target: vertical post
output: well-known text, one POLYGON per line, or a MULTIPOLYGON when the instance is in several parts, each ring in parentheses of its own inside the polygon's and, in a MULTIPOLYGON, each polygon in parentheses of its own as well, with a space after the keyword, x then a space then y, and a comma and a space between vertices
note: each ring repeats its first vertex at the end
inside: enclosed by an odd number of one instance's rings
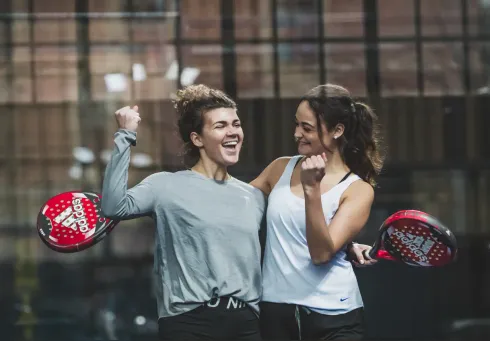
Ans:
POLYGON ((326 71, 325 58, 325 35, 324 31, 325 23, 323 19, 325 14, 324 4, 324 0, 317 0, 317 10, 318 32, 318 52, 319 62, 320 84, 325 84, 327 79, 326 71))
POLYGON ((182 15, 181 0, 174 0, 174 4, 177 15, 175 19, 175 48, 177 67, 177 73, 176 88, 179 89, 182 87, 181 80, 181 76, 183 67, 182 46, 182 15))
POLYGON ((280 98, 280 78, 279 61, 278 26, 278 0, 270 0, 271 15, 272 31, 272 37, 273 69, 273 98, 277 100, 280 98))
POLYGON ((237 74, 236 59, 235 36, 234 9, 234 1, 226 0, 221 0, 221 33, 222 55, 222 61, 223 87, 225 92, 233 98, 236 98, 237 94, 237 74))
POLYGON ((369 99, 377 105, 381 94, 380 87, 379 47, 378 24, 378 11, 377 0, 363 0, 365 50, 366 66, 366 80, 367 92, 369 99))

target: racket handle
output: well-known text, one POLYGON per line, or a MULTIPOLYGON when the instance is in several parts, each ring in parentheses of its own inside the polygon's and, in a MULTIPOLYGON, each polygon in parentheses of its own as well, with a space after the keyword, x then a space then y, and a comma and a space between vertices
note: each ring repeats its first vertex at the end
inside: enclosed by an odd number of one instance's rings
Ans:
POLYGON ((364 258, 369 258, 373 259, 375 258, 375 254, 376 252, 374 248, 371 248, 371 249, 368 254, 368 250, 364 250, 363 253, 364 258))

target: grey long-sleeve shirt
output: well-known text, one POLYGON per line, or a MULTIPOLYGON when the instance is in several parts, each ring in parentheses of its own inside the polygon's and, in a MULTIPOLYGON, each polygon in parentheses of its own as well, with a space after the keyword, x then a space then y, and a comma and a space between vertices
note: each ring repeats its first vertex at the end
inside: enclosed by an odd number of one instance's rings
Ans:
POLYGON ((234 178, 226 181, 217 181, 190 170, 175 172, 161 172, 149 176, 131 189, 127 190, 128 172, 130 160, 130 146, 136 142, 136 133, 126 130, 119 130, 115 135, 115 145, 111 159, 106 169, 102 194, 102 210, 105 216, 120 220, 125 220, 142 216, 151 216, 155 222, 157 230, 155 243, 154 266, 158 312, 159 317, 173 316, 192 310, 215 297, 226 296, 233 296, 247 303, 257 313, 262 290, 259 231, 265 208, 265 199, 261 191, 234 178))

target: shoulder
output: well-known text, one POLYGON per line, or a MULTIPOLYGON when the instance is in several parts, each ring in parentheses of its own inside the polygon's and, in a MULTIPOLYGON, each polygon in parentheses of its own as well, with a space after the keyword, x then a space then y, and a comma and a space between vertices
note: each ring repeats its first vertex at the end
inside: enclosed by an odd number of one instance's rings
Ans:
POLYGON ((286 156, 278 158, 271 162, 269 166, 270 167, 269 174, 271 181, 270 181, 273 188, 278 181, 281 176, 284 172, 287 166, 292 159, 294 159, 298 160, 302 157, 298 155, 299 156, 286 156))
POLYGON ((150 185, 162 184, 171 183, 177 179, 177 178, 185 176, 180 172, 176 172, 160 171, 162 172, 158 172, 148 175, 143 181, 152 184, 150 185))
POLYGON ((375 194, 374 189, 369 183, 361 179, 353 181, 345 191, 344 194, 344 199, 363 200, 361 201, 373 202, 375 194))
POLYGON ((244 195, 249 197, 253 199, 257 202, 258 206, 261 207, 265 204, 266 200, 266 198, 263 192, 259 189, 251 185, 236 178, 232 178, 234 179, 230 182, 230 185, 235 189, 239 191, 244 195))
POLYGON ((271 169, 271 170, 283 172, 289 162, 294 158, 300 157, 298 156, 284 156, 282 157, 277 158, 270 163, 269 166, 271 169))

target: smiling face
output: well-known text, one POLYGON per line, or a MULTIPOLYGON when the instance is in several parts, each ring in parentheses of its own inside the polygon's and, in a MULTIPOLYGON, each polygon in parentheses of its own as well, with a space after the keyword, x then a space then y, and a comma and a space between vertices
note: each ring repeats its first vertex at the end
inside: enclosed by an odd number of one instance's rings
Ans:
POLYGON ((339 137, 343 132, 343 126, 337 126, 329 132, 326 125, 322 120, 318 120, 317 117, 309 105, 307 101, 302 101, 296 110, 295 121, 296 126, 294 136, 298 144, 298 154, 306 156, 319 155, 326 151, 331 151, 336 148, 335 137, 339 137), (318 133, 320 129, 321 134, 318 133))
POLYGON ((235 109, 229 108, 219 108, 208 111, 203 114, 203 125, 201 134, 191 133, 191 140, 200 150, 201 158, 208 158, 217 164, 226 167, 231 166, 237 163, 239 159, 239 155, 243 141, 244 135, 239 118, 235 109))

